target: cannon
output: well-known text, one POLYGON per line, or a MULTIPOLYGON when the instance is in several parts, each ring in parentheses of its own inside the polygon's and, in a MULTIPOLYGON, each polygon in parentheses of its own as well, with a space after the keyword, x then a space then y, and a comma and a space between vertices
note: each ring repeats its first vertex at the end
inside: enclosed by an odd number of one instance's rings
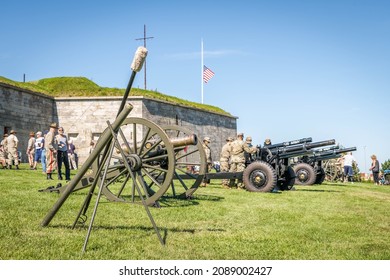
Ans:
POLYGON ((302 138, 304 139, 285 142, 281 144, 270 145, 262 147, 258 145, 257 148, 257 152, 251 157, 251 161, 246 163, 246 169, 242 172, 230 172, 208 173, 204 175, 204 179, 242 179, 247 190, 251 192, 270 192, 276 190, 289 190, 293 187, 295 180, 295 172, 289 164, 289 158, 309 153, 312 149, 329 145, 333 145, 335 141, 334 139, 318 142, 311 143, 311 138, 302 138))
MULTIPOLYGON (((255 164, 259 165, 259 162, 266 162, 270 168, 271 166, 276 176, 276 181, 270 180, 266 182, 275 188, 282 190, 290 190, 294 186, 296 175, 294 170, 290 165, 290 159, 297 156, 303 156, 311 152, 315 148, 327 146, 335 144, 335 140, 333 139, 317 142, 311 142, 311 138, 303 138, 300 144, 295 144, 297 141, 290 141, 290 143, 295 143, 289 145, 274 147, 264 146, 263 149, 259 147, 255 156, 255 164), (303 139, 310 139, 310 141, 306 141, 303 139)), ((254 191, 257 187, 253 180, 244 181, 246 187, 254 191)), ((251 164, 244 170, 245 174, 250 173, 252 169, 257 170, 251 164)), ((250 179, 253 175, 248 174, 250 179)), ((249 177, 243 177, 246 179, 249 177)))
POLYGON ((320 184, 324 181, 326 177, 333 178, 342 174, 342 170, 333 164, 327 164, 323 162, 331 163, 328 160, 340 158, 346 152, 356 151, 356 147, 344 148, 339 148, 339 146, 334 146, 327 149, 317 150, 313 150, 312 154, 303 156, 297 159, 296 163, 293 168, 297 176, 294 184, 301 185, 307 185, 320 184))

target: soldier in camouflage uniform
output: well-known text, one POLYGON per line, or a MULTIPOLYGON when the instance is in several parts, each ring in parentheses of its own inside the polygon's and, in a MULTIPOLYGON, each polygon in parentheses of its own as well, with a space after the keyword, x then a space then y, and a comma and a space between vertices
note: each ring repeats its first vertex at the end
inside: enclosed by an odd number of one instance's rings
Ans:
MULTIPOLYGON (((211 150, 209 146, 211 142, 210 138, 205 136, 202 144, 206 157, 207 166, 206 169, 206 173, 208 173, 211 171, 212 167, 212 163, 211 150)), ((203 187, 206 187, 207 183, 210 183, 210 179, 206 180, 206 179, 202 182, 201 186, 203 187)))
MULTIPOLYGON (((243 133, 239 133, 236 140, 232 142, 231 157, 231 161, 230 172, 240 172, 244 171, 245 167, 245 155, 244 153, 246 152, 250 154, 255 153, 257 149, 256 147, 249 147, 247 143, 243 141, 244 135, 243 133)), ((244 189, 244 187, 242 179, 238 179, 236 187, 240 189, 244 189)), ((230 182, 229 186, 231 187, 235 187, 235 179, 231 179, 230 182)))
MULTIPOLYGON (((220 164, 221 172, 229 172, 230 166, 230 158, 232 142, 233 142, 233 138, 231 137, 229 137, 226 139, 226 143, 222 148, 220 156, 220 164)), ((229 179, 222 179, 222 187, 225 188, 229 188, 229 179)))
POLYGON ((17 147, 18 149, 18 139, 15 134, 16 134, 16 131, 11 129, 10 134, 7 138, 8 159, 8 168, 11 169, 12 169, 12 163, 14 162, 16 169, 19 169, 19 157, 17 147))

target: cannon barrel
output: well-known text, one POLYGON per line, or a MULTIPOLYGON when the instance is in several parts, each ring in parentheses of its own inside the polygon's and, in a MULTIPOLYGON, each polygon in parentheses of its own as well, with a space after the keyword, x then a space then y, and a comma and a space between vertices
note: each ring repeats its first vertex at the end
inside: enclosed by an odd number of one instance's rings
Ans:
POLYGON ((343 153, 355 151, 358 149, 355 147, 351 147, 349 148, 345 148, 341 149, 333 150, 317 153, 316 153, 311 157, 315 158, 316 161, 327 159, 337 158, 341 156, 343 153))
MULTIPOLYGON (((99 139, 97 143, 95 148, 85 162, 78 171, 73 178, 68 184, 66 188, 60 197, 54 205, 51 210, 46 216, 42 222, 42 226, 47 226, 69 196, 88 170, 93 163, 99 156, 108 143, 112 140, 112 135, 110 129, 107 128, 102 134, 99 139)), ((132 104, 126 104, 115 120, 112 124, 112 128, 116 133, 118 131, 121 125, 133 108, 132 104)))
POLYGON ((185 137, 177 138, 172 138, 171 137, 170 142, 173 146, 174 147, 183 147, 189 145, 197 145, 198 141, 196 134, 192 134, 185 137))
POLYGON ((330 139, 332 140, 328 140, 317 142, 309 143, 305 143, 298 145, 275 149, 271 150, 272 154, 282 156, 283 158, 297 156, 307 153, 310 149, 326 146, 335 144, 335 139, 330 139))
POLYGON ((264 145, 264 147, 269 149, 270 150, 278 148, 290 146, 306 143, 312 142, 312 138, 310 137, 306 138, 304 138, 296 140, 293 140, 285 142, 274 144, 268 145, 264 145))

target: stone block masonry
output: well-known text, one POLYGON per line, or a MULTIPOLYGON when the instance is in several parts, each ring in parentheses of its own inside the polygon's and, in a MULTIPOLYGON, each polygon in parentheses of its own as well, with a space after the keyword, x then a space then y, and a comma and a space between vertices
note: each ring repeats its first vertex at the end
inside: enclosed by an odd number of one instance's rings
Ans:
MULTIPOLYGON (((23 163, 27 160, 25 153, 30 130, 35 132, 47 130, 51 122, 56 122, 63 127, 69 139, 73 139, 79 159, 79 163, 83 163, 88 156, 91 140, 96 141, 107 126, 106 121, 114 122, 122 99, 121 95, 117 97, 80 97, 56 98, 5 84, 0 83, 0 125, 1 137, 5 130, 15 129, 20 142, 19 149, 23 155, 23 163)), ((234 137, 237 132, 237 117, 215 113, 203 110, 153 99, 147 98, 141 96, 137 97, 132 96, 127 101, 134 107, 129 116, 145 118, 159 125, 172 124, 186 127, 196 133, 200 141, 206 136, 210 137, 212 141, 211 145, 213 161, 219 160, 220 151, 228 136, 234 137)))

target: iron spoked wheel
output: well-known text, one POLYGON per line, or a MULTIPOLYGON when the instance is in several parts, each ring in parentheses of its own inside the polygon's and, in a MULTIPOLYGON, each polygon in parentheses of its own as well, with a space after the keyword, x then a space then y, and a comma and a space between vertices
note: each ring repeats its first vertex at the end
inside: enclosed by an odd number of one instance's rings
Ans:
POLYGON ((314 168, 310 165, 306 163, 299 163, 293 167, 296 174, 295 184, 300 185, 313 185, 315 182, 316 178, 316 174, 314 168))
MULTIPOLYGON (((184 147, 174 147, 175 165, 174 175, 171 184, 171 189, 173 197, 189 198, 196 191, 203 180, 207 165, 205 153, 200 141, 197 141, 197 145, 188 145, 184 147)), ((161 127, 170 139, 181 138, 187 137, 193 135, 192 131, 183 127, 175 125, 166 125, 161 127)))
MULTIPOLYGON (((171 183, 173 177, 175 164, 174 150, 166 133, 158 126, 152 122, 141 118, 127 118, 121 126, 117 137, 118 141, 115 146, 108 164, 107 172, 103 186, 102 193, 111 201, 122 201, 140 203, 143 199, 147 205, 153 205, 168 189, 171 183), (130 167, 130 171, 126 166, 125 159, 130 167), (125 158, 123 158, 121 150, 123 151, 125 158)), ((94 176, 99 180, 96 186, 100 185, 106 165, 101 166, 102 158, 102 156, 94 162, 93 167, 94 176)))
POLYGON ((273 167, 267 163, 262 161, 255 161, 246 167, 243 173, 243 181, 247 190, 253 192, 271 192, 275 187, 277 182, 277 178, 276 173, 273 167))

